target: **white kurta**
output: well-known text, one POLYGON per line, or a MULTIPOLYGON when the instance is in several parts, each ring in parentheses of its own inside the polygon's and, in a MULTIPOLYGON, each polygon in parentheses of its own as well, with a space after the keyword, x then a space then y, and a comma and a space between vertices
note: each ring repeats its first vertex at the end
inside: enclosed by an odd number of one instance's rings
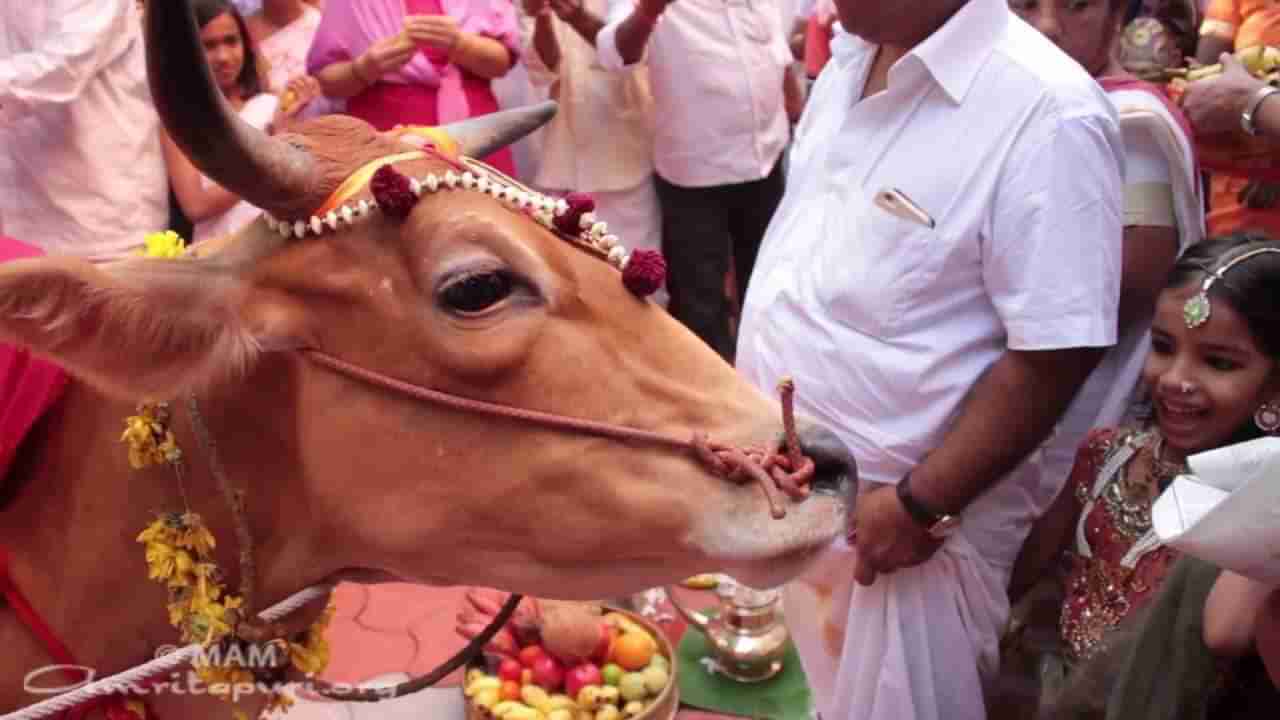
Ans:
MULTIPOLYGON (((876 48, 837 28, 832 60, 819 78, 799 128, 785 197, 766 236, 745 303, 737 354, 739 367, 758 387, 771 389, 784 374, 795 377, 798 407, 836 432, 854 452, 864 486, 896 482, 943 440, 974 383, 1005 351, 1109 346, 1115 342, 1121 261, 1123 153, 1116 113, 1099 87, 1078 65, 1009 11, 1005 0, 971 0, 946 25, 892 67, 886 92, 859 101, 876 48), (898 191, 934 220, 934 226, 885 211, 873 198, 890 188, 898 191)), ((837 542, 803 578, 787 587, 787 614, 824 720, 945 720, 984 718, 981 683, 998 669, 998 637, 1007 616, 1006 586, 1010 568, 1032 522, 1049 505, 1061 481, 1045 475, 1040 451, 964 511, 962 528, 926 564, 879 578, 869 589, 852 582, 852 548, 837 542)))
POLYGON ((7 157, 0 164, 0 211, 6 233, 52 253, 81 255, 96 259, 115 257, 140 247, 146 234, 166 228, 168 220, 168 187, 160 143, 160 125, 147 85, 141 20, 134 0, 0 0, 0 148, 7 157))
MULTIPOLYGON (((654 142, 654 162, 657 173, 669 182, 688 188, 735 184, 761 180, 773 170, 789 139, 790 131, 784 105, 783 77, 792 59, 782 23, 782 0, 679 0, 666 7, 652 33, 645 52, 657 121, 654 142)), ((608 25, 599 32, 596 42, 601 65, 613 71, 626 67, 616 46, 617 27, 634 11, 634 0, 608 0, 608 25)))

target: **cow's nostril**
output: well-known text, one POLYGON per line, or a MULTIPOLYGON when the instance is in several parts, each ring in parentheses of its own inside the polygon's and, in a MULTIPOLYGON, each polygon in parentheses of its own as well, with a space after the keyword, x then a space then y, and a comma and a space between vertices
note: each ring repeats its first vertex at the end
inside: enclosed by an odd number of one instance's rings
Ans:
POLYGON ((857 483, 857 470, 856 461, 843 442, 831 431, 818 426, 809 426, 802 429, 798 433, 802 451, 815 462, 815 470, 812 485, 814 491, 843 494, 852 492, 857 483))

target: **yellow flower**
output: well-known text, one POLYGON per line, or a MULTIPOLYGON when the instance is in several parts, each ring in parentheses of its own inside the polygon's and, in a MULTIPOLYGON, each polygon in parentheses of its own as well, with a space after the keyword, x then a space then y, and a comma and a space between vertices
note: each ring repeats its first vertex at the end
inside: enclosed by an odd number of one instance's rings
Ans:
POLYGON ((176 233, 172 231, 150 233, 144 239, 145 247, 142 251, 143 256, 155 258, 178 258, 185 254, 185 241, 176 233))
POLYGON ((170 580, 174 575, 177 565, 176 555, 179 551, 171 545, 157 542, 147 543, 145 557, 149 570, 148 578, 152 580, 165 581, 170 580))
POLYGON ((263 714, 269 714, 276 711, 286 713, 294 704, 294 699, 279 691, 277 691, 269 698, 264 709, 263 714))
POLYGON ((151 543, 172 544, 178 539, 173 524, 172 516, 162 514, 139 534, 135 541, 142 543, 151 543))
POLYGON ((175 539, 174 544, 180 547, 192 550, 203 560, 209 557, 212 551, 216 546, 216 542, 212 534, 204 525, 201 517, 194 513, 185 513, 182 517, 184 526, 175 539))
POLYGON ((293 643, 289 644, 291 662, 294 667, 305 674, 312 675, 319 674, 327 667, 329 660, 329 646, 325 633, 335 611, 335 607, 331 601, 314 624, 308 629, 306 639, 303 644, 293 643))
POLYGON ((126 699, 123 704, 127 710, 133 713, 138 720, 146 720, 147 716, 146 706, 145 703, 137 699, 126 699))

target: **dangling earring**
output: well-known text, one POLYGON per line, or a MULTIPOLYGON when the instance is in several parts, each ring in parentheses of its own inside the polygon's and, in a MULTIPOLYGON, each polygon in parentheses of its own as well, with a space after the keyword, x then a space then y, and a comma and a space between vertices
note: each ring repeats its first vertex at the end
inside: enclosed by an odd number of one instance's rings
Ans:
POLYGON ((1261 404, 1256 411, 1254 416, 1254 420, 1257 427, 1265 433, 1275 435, 1280 429, 1280 406, 1268 401, 1261 404))

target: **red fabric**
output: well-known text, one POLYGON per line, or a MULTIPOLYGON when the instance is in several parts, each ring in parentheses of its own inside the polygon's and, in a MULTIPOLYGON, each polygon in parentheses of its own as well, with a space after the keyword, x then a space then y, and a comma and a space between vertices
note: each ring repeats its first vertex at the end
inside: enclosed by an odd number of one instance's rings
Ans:
MULTIPOLYGON (((24 438, 37 421, 60 399, 67 385, 68 376, 59 366, 34 356, 25 349, 0 343, 0 479, 6 475, 24 438)), ((10 555, 7 549, 0 545, 0 594, 19 620, 44 647, 55 664, 67 666, 80 666, 70 650, 27 599, 13 581, 10 571, 10 555)), ((99 697, 78 707, 52 716, 58 720, 78 720, 96 709, 104 708, 109 718, 129 719, 137 716, 125 706, 123 696, 99 697)), ((0 262, 42 256, 42 250, 0 234, 0 262)), ((62 670, 69 684, 85 681, 84 674, 68 668, 62 670)))
MULTIPOLYGON (((347 113, 367 122, 380 131, 388 131, 399 125, 437 126, 439 121, 436 89, 419 85, 377 82, 347 101, 347 113)), ((463 85, 470 116, 475 117, 495 112, 500 108, 488 80, 462 70, 463 85)), ((510 176, 515 177, 514 157, 510 148, 504 148, 481 160, 510 176)), ((417 15, 445 14, 440 0, 405 0, 406 14, 417 15)), ((448 52, 433 48, 424 48, 420 51, 437 66, 447 64, 448 52)))

